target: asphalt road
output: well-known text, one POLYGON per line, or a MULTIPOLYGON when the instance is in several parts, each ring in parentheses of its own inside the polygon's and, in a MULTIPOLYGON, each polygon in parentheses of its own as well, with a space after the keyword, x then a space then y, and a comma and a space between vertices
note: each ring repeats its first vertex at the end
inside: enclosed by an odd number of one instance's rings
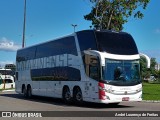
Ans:
MULTIPOLYGON (((53 119, 53 118, 57 120, 63 119, 68 120, 75 120, 73 119, 80 120, 85 120, 83 119, 92 120, 99 120, 104 119, 106 120, 106 116, 103 114, 107 112, 107 116, 110 115, 114 114, 116 116, 115 114, 117 113, 118 117, 107 117, 111 120, 118 119, 128 120, 128 118, 133 119, 140 119, 149 120, 156 119, 160 119, 160 103, 142 102, 130 102, 120 103, 119 105, 115 106, 105 104, 85 103, 84 105, 78 106, 74 104, 70 105, 65 104, 61 99, 50 98, 44 97, 39 97, 35 96, 31 99, 27 99, 23 98, 23 96, 14 92, 1 92, 0 95, 0 110, 1 112, 8 111, 17 112, 15 111, 21 112, 30 111, 28 112, 35 111, 48 111, 47 114, 49 115, 58 114, 62 117, 55 117, 49 118, 51 117, 45 117, 45 120, 49 119, 53 119), (147 117, 141 117, 135 116, 137 117, 129 117, 131 116, 126 117, 126 114, 131 115, 136 114, 140 114, 141 116, 143 111, 146 115, 148 113, 147 117), (151 116, 157 113, 159 117, 153 117, 151 116), (64 115, 69 113, 70 114, 68 117, 64 117, 64 115), (52 111, 62 111, 56 113, 52 111), (87 113, 89 117, 85 117, 87 113), (154 112, 159 110, 159 113, 154 112), (101 115, 104 117, 97 117, 101 115), (151 117, 148 117, 150 113, 151 117), (68 111, 73 111, 71 112, 66 112, 68 111), (81 111, 83 112, 78 112, 81 111), (114 112, 109 112, 112 111, 114 112), (150 111, 149 113, 147 112, 150 111), (77 117, 72 117, 75 116, 77 117)), ((36 118, 39 120, 44 119, 43 117, 41 118, 36 118)), ((3 120, 7 119, 8 118, 3 118, 3 120)), ((15 119, 20 119, 18 118, 12 118, 15 119)), ((25 118, 25 119, 29 119, 29 118, 25 118)), ((30 119, 34 119, 32 118, 30 118, 30 119)))

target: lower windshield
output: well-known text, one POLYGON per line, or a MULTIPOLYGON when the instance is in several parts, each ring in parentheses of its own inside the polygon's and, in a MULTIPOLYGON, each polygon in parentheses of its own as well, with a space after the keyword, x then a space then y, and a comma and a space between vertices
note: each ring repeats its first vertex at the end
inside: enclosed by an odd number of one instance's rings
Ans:
POLYGON ((123 86, 131 85, 135 85, 141 83, 140 75, 140 71, 139 60, 116 60, 106 59, 105 62, 105 66, 103 68, 102 77, 103 75, 103 80, 109 84, 123 86))
POLYGON ((3 75, 12 75, 13 77, 14 74, 12 70, 7 70, 3 69, 5 70, 0 70, 0 74, 3 75))

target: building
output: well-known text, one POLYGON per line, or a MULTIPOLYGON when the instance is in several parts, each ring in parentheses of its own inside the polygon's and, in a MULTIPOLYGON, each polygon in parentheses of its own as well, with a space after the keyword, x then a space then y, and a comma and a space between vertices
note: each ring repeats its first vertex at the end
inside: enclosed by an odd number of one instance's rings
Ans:
POLYGON ((160 64, 156 64, 155 67, 156 70, 160 70, 160 64))
POLYGON ((16 67, 14 64, 6 64, 5 67, 5 69, 10 69, 14 71, 15 71, 16 67))

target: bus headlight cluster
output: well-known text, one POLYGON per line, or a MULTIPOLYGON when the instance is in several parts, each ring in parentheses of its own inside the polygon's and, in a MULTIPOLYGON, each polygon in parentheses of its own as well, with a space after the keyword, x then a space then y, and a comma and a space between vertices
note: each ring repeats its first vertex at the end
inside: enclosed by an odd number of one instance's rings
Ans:
POLYGON ((105 90, 107 93, 113 93, 115 91, 110 88, 105 90))
POLYGON ((142 91, 142 87, 136 90, 137 92, 141 92, 142 91))

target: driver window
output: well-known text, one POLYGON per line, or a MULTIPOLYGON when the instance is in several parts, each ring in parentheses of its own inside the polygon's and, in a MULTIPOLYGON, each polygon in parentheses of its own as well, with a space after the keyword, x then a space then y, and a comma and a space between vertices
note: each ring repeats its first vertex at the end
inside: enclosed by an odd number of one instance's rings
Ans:
POLYGON ((100 76, 100 71, 99 58, 95 56, 89 55, 86 54, 85 57, 85 70, 87 75, 91 78, 97 80, 99 80, 100 76))

